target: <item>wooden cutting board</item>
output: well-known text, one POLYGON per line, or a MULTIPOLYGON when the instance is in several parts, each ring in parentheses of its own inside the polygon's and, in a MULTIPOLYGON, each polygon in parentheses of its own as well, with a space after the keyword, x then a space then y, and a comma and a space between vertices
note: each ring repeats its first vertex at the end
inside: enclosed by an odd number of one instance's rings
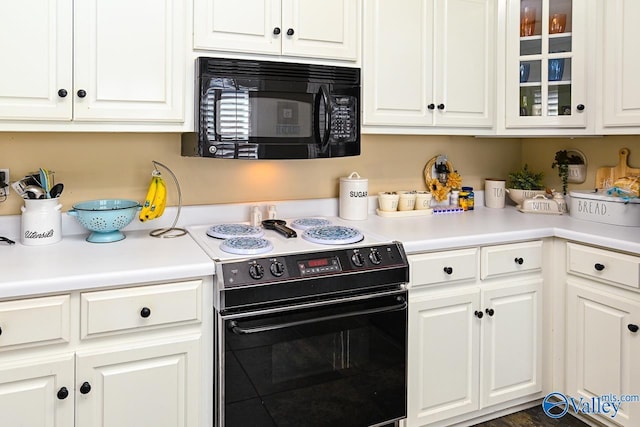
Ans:
POLYGON ((597 189, 607 188, 611 186, 616 179, 631 175, 640 175, 640 169, 636 168, 632 168, 628 166, 628 158, 630 151, 628 148, 621 148, 619 151, 619 164, 613 167, 601 167, 597 169, 595 185, 597 189))

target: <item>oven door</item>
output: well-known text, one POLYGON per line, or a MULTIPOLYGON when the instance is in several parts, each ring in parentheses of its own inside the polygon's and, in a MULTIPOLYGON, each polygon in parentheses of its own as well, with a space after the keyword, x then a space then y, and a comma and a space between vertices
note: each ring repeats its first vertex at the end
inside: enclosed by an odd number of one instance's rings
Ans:
POLYGON ((383 425, 406 417, 406 353, 407 313, 406 290, 395 294, 269 314, 229 318, 219 317, 218 357, 221 369, 219 373, 218 420, 220 426, 232 427, 259 426, 324 427, 328 426, 359 427, 383 425))

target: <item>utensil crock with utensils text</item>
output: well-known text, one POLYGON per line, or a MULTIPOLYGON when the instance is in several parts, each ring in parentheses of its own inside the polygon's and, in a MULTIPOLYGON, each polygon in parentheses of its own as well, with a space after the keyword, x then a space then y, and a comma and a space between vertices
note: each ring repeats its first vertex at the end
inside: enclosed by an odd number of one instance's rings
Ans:
POLYGON ((25 205, 21 207, 22 214, 21 219, 21 243, 30 246, 54 244, 60 242, 62 238, 61 229, 61 205, 57 197, 52 199, 24 199, 25 205))

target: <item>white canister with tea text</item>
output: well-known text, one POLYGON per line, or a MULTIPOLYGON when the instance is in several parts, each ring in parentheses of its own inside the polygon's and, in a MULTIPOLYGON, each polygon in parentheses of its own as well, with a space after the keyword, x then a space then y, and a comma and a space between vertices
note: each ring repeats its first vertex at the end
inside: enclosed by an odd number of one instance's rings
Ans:
POLYGON ((62 206, 59 202, 58 198, 50 199, 24 199, 25 205, 21 207, 22 214, 21 219, 21 243, 25 245, 43 245, 52 244, 60 242, 62 238, 61 229, 61 210, 62 206))
POLYGON ((356 172, 352 172, 349 176, 340 178, 339 216, 344 219, 351 220, 365 220, 368 216, 368 179, 362 177, 356 172))

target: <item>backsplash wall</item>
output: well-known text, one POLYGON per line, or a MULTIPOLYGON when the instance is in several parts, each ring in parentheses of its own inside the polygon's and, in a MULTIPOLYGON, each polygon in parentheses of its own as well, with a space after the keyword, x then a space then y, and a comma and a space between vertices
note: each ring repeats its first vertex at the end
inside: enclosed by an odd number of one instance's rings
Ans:
MULTIPOLYGON (((339 192, 339 178, 355 171, 369 180, 369 193, 374 194, 380 191, 426 189, 423 174, 425 164, 436 154, 446 154, 453 165, 463 176, 464 184, 480 188, 485 177, 506 177, 507 172, 519 167, 521 159, 521 142, 516 139, 477 139, 472 137, 363 135, 362 154, 356 157, 332 159, 273 161, 253 161, 189 158, 180 156, 180 134, 99 133, 0 133, 0 168, 9 168, 12 181, 42 167, 55 171, 55 180, 66 185, 61 201, 65 211, 78 201, 102 198, 128 198, 140 201, 144 198, 153 167, 151 161, 155 160, 169 166, 177 176, 181 187, 184 205, 229 203, 337 197, 339 192)), ((0 215, 19 214, 22 201, 12 190, 9 199, 0 204, 0 215)), ((169 181, 169 206, 178 204, 174 185, 169 181)))
MULTIPOLYGON (((9 168, 12 181, 42 166, 55 171, 55 180, 66 184, 62 200, 64 211, 79 201, 100 198, 128 198, 140 201, 144 198, 152 169, 152 159, 169 166, 179 178, 185 205, 338 197, 339 178, 355 171, 369 179, 369 193, 374 194, 380 191, 425 189, 423 174, 425 164, 436 154, 446 154, 453 165, 463 176, 464 184, 482 189, 484 177, 506 178, 508 173, 527 163, 532 169, 544 171, 547 186, 560 189, 561 185, 556 170, 550 168, 555 152, 561 149, 579 149, 586 155, 588 163, 587 181, 583 184, 570 184, 570 189, 588 189, 594 187, 595 171, 599 166, 614 166, 618 161, 618 149, 628 147, 631 151, 629 162, 632 167, 640 167, 640 136, 614 136, 595 138, 550 138, 514 139, 430 136, 363 135, 362 156, 334 159, 271 161, 220 160, 182 157, 180 153, 180 134, 102 133, 0 133, 0 168, 9 168)), ((0 215, 19 214, 22 201, 12 190, 9 199, 0 204, 0 215)), ((169 205, 177 205, 177 196, 173 184, 169 181, 169 205)))

